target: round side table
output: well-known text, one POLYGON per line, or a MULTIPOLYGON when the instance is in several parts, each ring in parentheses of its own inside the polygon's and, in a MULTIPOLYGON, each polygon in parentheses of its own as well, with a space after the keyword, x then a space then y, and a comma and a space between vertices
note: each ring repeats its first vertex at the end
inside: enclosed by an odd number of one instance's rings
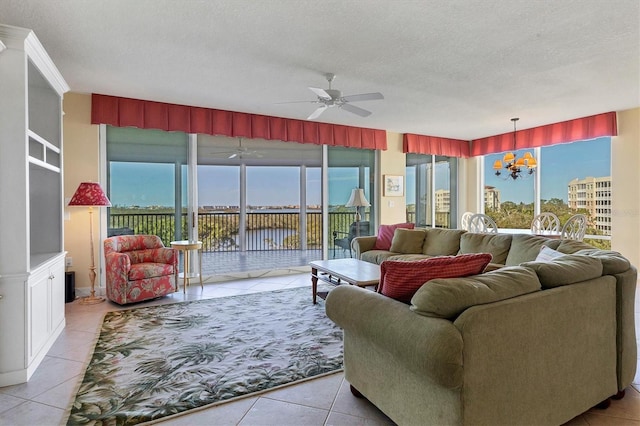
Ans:
POLYGON ((183 272, 178 274, 178 278, 183 278, 183 292, 186 292, 186 288, 192 278, 199 278, 201 287, 203 290, 202 273, 202 241, 194 241, 182 240, 180 241, 171 241, 170 243, 171 247, 183 252, 183 272), (199 264, 198 273, 190 273, 190 250, 197 250, 199 255, 199 264))

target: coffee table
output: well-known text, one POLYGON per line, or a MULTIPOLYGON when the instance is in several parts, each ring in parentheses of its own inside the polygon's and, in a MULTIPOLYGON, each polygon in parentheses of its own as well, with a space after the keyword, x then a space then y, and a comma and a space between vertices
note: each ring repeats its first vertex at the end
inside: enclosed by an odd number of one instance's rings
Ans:
POLYGON ((380 278, 380 266, 375 264, 355 259, 350 258, 346 259, 319 260, 310 262, 311 269, 312 293, 313 303, 317 304, 317 296, 325 299, 327 292, 318 292, 317 289, 318 280, 334 285, 346 284, 356 285, 360 287, 377 286, 380 278))

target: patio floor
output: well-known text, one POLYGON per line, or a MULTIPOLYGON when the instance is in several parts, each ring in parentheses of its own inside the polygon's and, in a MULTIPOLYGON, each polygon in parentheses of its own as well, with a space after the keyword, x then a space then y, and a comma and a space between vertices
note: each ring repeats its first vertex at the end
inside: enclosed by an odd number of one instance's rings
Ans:
MULTIPOLYGON (((306 272, 311 270, 308 265, 310 261, 322 259, 322 250, 271 250, 267 251, 225 252, 202 252, 202 265, 203 281, 208 282, 226 281, 232 279, 306 272)), ((335 253, 335 258, 349 257, 349 253, 338 249, 335 253)), ((334 258, 334 251, 329 249, 329 259, 334 258)), ((179 263, 182 264, 182 258, 179 263)))

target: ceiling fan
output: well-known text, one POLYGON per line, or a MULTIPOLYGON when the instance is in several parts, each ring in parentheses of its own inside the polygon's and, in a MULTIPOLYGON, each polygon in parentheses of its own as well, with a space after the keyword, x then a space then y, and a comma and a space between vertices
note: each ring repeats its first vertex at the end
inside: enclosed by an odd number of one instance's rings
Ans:
POLYGON ((226 156, 227 159, 250 157, 249 156, 260 158, 264 155, 258 151, 250 149, 242 145, 242 138, 238 138, 238 147, 234 149, 222 151, 214 151, 209 154, 216 156, 226 156))
POLYGON ((312 114, 307 117, 307 120, 312 120, 318 118, 326 109, 336 107, 357 115, 361 117, 366 117, 372 114, 369 111, 351 104, 350 102, 366 101, 373 100, 380 100, 384 99, 383 95, 378 92, 343 96, 341 90, 332 89, 331 85, 336 76, 332 73, 327 73, 325 76, 329 84, 329 88, 325 89, 310 87, 308 88, 317 95, 317 100, 312 101, 284 102, 285 103, 302 103, 307 102, 321 104, 312 114))

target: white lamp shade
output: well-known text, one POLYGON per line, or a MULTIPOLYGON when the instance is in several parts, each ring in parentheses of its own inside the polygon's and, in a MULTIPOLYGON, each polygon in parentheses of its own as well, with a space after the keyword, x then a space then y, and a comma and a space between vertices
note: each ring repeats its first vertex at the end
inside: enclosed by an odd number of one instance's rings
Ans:
POLYGON ((370 206, 370 204, 365 197, 364 190, 359 188, 352 189, 352 192, 350 198, 345 206, 348 207, 360 207, 364 206, 365 207, 370 206))

